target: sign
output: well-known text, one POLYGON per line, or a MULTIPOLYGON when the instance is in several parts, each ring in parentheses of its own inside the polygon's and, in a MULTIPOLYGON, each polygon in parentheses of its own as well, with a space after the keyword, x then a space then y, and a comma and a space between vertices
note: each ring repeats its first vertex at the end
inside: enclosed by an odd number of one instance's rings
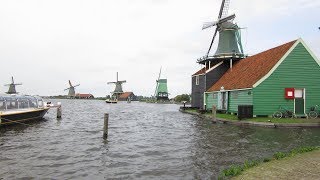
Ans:
POLYGON ((295 89, 293 88, 285 88, 285 98, 288 99, 294 99, 295 97, 295 89))

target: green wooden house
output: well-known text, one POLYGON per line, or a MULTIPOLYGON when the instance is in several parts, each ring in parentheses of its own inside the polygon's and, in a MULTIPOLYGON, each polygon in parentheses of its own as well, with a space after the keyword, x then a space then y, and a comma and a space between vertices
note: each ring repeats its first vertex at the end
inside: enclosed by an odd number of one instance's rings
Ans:
POLYGON ((298 39, 255 55, 244 59, 234 64, 228 70, 215 84, 205 92, 204 97, 205 97, 204 104, 208 111, 214 105, 220 110, 237 114, 238 110, 238 105, 253 105, 253 116, 270 116, 279 109, 279 106, 285 107, 289 110, 293 111, 296 115, 306 116, 312 106, 320 104, 320 65, 319 61, 316 57, 306 45, 302 39, 298 39))

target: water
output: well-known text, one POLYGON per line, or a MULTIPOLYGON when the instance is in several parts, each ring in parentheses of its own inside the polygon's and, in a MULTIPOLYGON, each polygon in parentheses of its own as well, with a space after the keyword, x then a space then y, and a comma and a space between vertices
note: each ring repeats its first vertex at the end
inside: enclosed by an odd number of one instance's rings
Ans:
POLYGON ((271 156, 274 152, 287 150, 304 145, 320 145, 320 129, 272 129, 249 127, 240 127, 221 124, 213 124, 208 120, 199 118, 191 115, 180 113, 177 105, 150 104, 134 102, 130 103, 107 104, 103 101, 87 100, 61 100, 63 107, 61 120, 55 119, 56 111, 51 109, 43 121, 32 123, 28 126, 22 125, 0 128, 0 177, 6 179, 28 178, 81 179, 215 179, 221 170, 233 164, 240 164, 249 159, 254 159, 271 156), (104 113, 109 113, 109 136, 107 142, 102 138, 103 120, 104 113))

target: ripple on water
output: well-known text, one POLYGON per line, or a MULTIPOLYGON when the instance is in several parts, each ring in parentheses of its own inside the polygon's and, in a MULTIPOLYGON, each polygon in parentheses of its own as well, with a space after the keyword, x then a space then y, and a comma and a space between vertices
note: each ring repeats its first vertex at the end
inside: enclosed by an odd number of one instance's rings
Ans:
POLYGON ((223 168, 235 163, 241 163, 246 160, 268 156, 277 151, 290 149, 302 145, 319 145, 320 139, 320 132, 316 129, 271 129, 244 127, 237 127, 220 124, 213 124, 209 121, 198 117, 180 113, 177 105, 139 103, 135 102, 129 103, 107 104, 103 101, 87 100, 60 100, 63 105, 63 115, 61 120, 57 121, 53 110, 46 115, 46 120, 30 124, 30 126, 18 126, 0 129, 0 177, 5 179, 34 178, 43 179, 49 177, 56 179, 214 179, 223 168), (102 134, 104 113, 109 113, 109 127, 108 140, 102 140, 102 134))

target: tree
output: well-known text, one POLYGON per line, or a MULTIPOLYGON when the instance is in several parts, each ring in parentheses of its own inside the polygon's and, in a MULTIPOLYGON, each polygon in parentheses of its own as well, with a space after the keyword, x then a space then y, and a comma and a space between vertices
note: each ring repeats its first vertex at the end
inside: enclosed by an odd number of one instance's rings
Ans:
POLYGON ((174 99, 175 102, 182 102, 183 101, 190 102, 190 95, 186 94, 180 94, 182 95, 177 95, 174 99))

